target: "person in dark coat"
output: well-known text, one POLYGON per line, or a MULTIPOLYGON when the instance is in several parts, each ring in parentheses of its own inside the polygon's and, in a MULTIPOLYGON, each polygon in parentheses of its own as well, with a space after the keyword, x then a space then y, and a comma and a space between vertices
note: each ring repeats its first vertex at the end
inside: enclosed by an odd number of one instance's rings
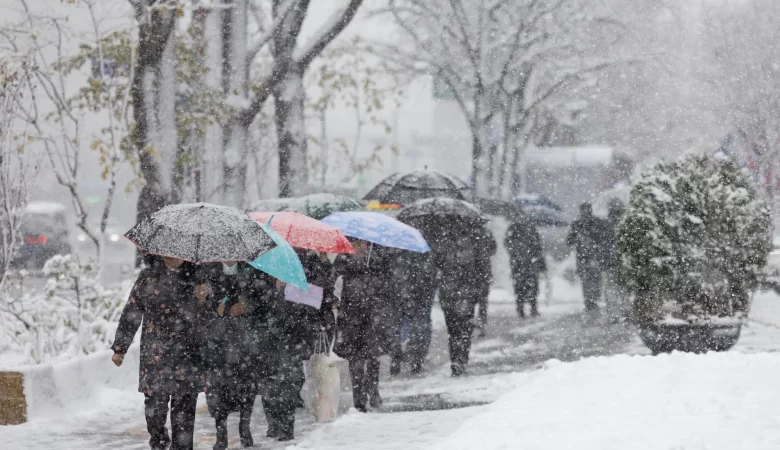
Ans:
MULTIPOLYGON (((338 304, 334 291, 336 278, 333 265, 328 258, 327 253, 310 250, 297 250, 308 282, 323 289, 323 299, 321 307, 319 311, 319 323, 320 327, 318 331, 325 331, 328 336, 329 343, 335 335, 335 319, 333 309, 337 308, 338 304)), ((316 332, 313 337, 316 339, 316 332)))
POLYGON ((197 309, 196 296, 204 298, 204 285, 194 286, 194 267, 179 259, 171 258, 146 257, 148 265, 139 275, 121 315, 112 348, 114 352, 112 361, 120 367, 138 329, 142 326, 139 377, 139 391, 145 394, 145 415, 152 449, 162 450, 169 448, 173 450, 192 449, 196 403, 198 393, 203 390, 205 381, 199 370, 196 346, 196 321, 197 309), (172 432, 170 438, 166 426, 169 402, 172 432))
POLYGON ((379 248, 370 249, 366 241, 352 240, 357 254, 338 255, 334 264, 335 274, 343 277, 343 286, 339 311, 339 335, 334 350, 336 354, 348 360, 353 393, 353 404, 358 411, 366 412, 368 405, 375 408, 381 407, 382 401, 379 392, 379 357, 389 352, 393 336, 392 303, 388 301, 386 292, 387 288, 386 281, 389 273, 385 263, 386 258, 379 248))
MULTIPOLYGON (((214 450, 225 450, 228 444, 227 427, 227 416, 233 412, 240 412, 239 433, 242 446, 253 447, 253 439, 250 428, 251 418, 259 381, 256 371, 259 363, 252 348, 264 342, 257 342, 253 330, 256 316, 247 314, 251 300, 257 302, 257 296, 252 293, 252 279, 258 271, 245 263, 222 263, 212 265, 203 276, 210 288, 210 296, 200 304, 198 317, 201 342, 199 346, 203 365, 207 373, 207 390, 206 395, 209 412, 216 422, 217 440, 214 450)), ((258 309, 256 305, 252 305, 253 309, 258 309)))
POLYGON ((476 284, 476 290, 478 309, 478 326, 480 330, 480 336, 484 337, 487 334, 485 328, 487 324, 488 310, 488 302, 490 290, 490 286, 492 282, 492 269, 491 258, 496 254, 497 248, 496 240, 488 228, 484 226, 473 226, 475 251, 474 272, 473 277, 476 284))
POLYGON ((506 248, 509 255, 512 280, 516 301, 517 311, 520 318, 525 318, 524 306, 527 302, 530 306, 530 313, 533 318, 538 316, 537 298, 539 293, 539 275, 547 270, 543 252, 541 237, 535 225, 522 217, 510 225, 507 231, 504 242, 506 248))
POLYGON ((570 231, 567 237, 567 245, 576 247, 576 270, 582 282, 586 311, 595 311, 598 307, 598 302, 601 297, 602 274, 606 265, 608 240, 607 231, 608 226, 605 221, 594 216, 592 210, 591 203, 583 203, 580 208, 580 216, 572 223, 570 231))
POLYGON ((452 377, 465 375, 472 341, 474 310, 486 288, 489 289, 489 279, 484 277, 482 268, 476 266, 484 264, 480 256, 480 233, 474 233, 474 225, 456 221, 444 229, 449 231, 443 234, 435 246, 434 255, 437 268, 440 272, 439 289, 439 298, 448 332, 448 344, 450 354, 452 377))
POLYGON ((431 313, 437 287, 437 272, 430 252, 426 253, 420 253, 407 251, 398 251, 391 263, 394 287, 388 291, 396 294, 394 298, 397 312, 393 343, 390 351, 391 357, 390 374, 395 375, 400 374, 403 360, 407 359, 412 374, 417 375, 423 372, 432 337, 432 328, 431 313), (408 332, 408 339, 404 358, 403 345, 404 331, 408 332))
POLYGON ((264 283, 268 285, 267 292, 271 294, 268 299, 268 318, 267 325, 269 350, 274 359, 270 375, 266 381, 262 401, 268 424, 267 436, 282 441, 294 440, 295 410, 301 403, 300 392, 305 381, 303 361, 309 359, 313 352, 313 344, 319 325, 319 311, 310 306, 287 301, 284 296, 285 284, 263 274, 266 279, 264 283))

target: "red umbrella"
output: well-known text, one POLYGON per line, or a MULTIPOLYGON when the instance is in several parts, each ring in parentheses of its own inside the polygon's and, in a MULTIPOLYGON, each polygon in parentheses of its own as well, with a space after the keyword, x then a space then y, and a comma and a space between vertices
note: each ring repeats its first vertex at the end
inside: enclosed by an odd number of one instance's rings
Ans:
POLYGON ((304 215, 294 212, 252 212, 248 215, 256 221, 266 223, 271 220, 270 227, 284 238, 292 247, 315 250, 331 253, 355 253, 354 249, 345 236, 336 228, 304 215))

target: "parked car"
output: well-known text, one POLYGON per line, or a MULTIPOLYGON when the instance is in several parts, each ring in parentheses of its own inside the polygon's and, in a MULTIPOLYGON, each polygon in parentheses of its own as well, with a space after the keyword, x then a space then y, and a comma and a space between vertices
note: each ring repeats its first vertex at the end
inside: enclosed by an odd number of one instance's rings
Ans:
POLYGON ((67 227, 66 209, 64 205, 54 202, 32 202, 27 205, 24 213, 21 231, 21 241, 14 259, 14 265, 21 268, 32 269, 42 269, 46 261, 57 254, 69 254, 71 249, 67 227))

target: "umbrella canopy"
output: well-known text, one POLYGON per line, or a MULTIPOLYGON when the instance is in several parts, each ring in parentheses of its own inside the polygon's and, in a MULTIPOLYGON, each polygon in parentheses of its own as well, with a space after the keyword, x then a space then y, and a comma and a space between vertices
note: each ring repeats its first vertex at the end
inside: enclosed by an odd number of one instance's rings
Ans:
POLYGON ((428 252, 430 248, 420 232, 416 229, 382 213, 372 212, 354 212, 340 212, 332 214, 322 220, 325 223, 339 229, 344 235, 387 247, 395 248, 423 253, 428 252))
POLYGON ((466 201, 449 198, 430 198, 428 199, 419 200, 403 209, 397 217, 401 221, 407 224, 407 220, 416 217, 431 217, 431 218, 452 216, 461 218, 465 220, 483 223, 487 221, 476 206, 466 201))
POLYGON ((314 250, 331 253, 355 253, 354 249, 345 236, 337 229, 320 221, 295 212, 251 212, 248 216, 261 223, 268 223, 271 218, 270 227, 293 247, 314 250))
POLYGON ((263 223, 259 224, 275 243, 276 247, 264 253, 254 260, 248 263, 253 267, 270 275, 281 281, 292 285, 304 291, 308 292, 309 288, 304 269, 300 260, 291 245, 267 224, 263 223))
POLYGON ((269 199, 263 200, 254 205, 252 209, 256 211, 265 211, 296 212, 318 220, 320 220, 334 212, 345 211, 354 211, 363 209, 363 206, 357 201, 345 196, 327 193, 318 193, 300 197, 290 198, 269 199))
POLYGON ((196 263, 232 261, 252 261, 275 245, 268 233, 245 213, 237 209, 203 203, 192 203, 166 206, 137 224, 125 234, 126 238, 133 242, 142 252, 156 255, 173 257, 196 263))
POLYGON ((403 173, 396 173, 377 184, 363 199, 369 201, 375 200, 383 204, 395 204, 408 205, 418 200, 436 197, 445 197, 468 201, 471 197, 471 188, 463 181, 453 176, 434 170, 417 170, 403 173))

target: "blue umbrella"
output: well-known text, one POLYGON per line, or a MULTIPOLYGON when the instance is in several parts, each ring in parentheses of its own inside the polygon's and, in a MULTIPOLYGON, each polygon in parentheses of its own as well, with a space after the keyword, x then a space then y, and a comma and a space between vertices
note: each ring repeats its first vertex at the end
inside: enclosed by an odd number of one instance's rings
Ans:
POLYGON ((336 212, 324 218, 322 222, 338 229, 345 235, 354 238, 359 239, 382 246, 424 253, 430 251, 430 248, 420 232, 414 228, 386 215, 376 212, 352 211, 354 212, 336 212))
POLYGON ((253 261, 249 262, 251 266, 272 276, 288 284, 290 284, 304 291, 308 292, 309 288, 303 267, 299 258, 291 246, 276 232, 268 225, 268 224, 258 223, 275 243, 276 247, 264 253, 259 257, 253 261))

